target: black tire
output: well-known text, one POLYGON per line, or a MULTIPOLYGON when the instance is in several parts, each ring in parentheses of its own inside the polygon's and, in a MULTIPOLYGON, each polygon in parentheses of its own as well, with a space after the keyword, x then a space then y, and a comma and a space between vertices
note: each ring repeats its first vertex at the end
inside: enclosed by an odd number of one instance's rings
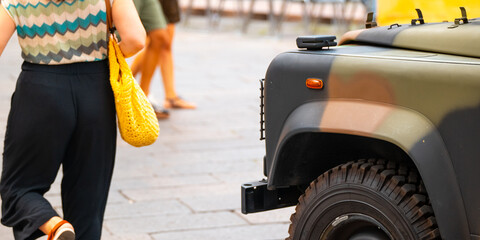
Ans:
POLYGON ((291 217, 291 224, 289 230, 290 236, 285 240, 319 240, 323 239, 334 240, 377 239, 440 239, 440 235, 428 196, 416 170, 399 165, 394 162, 387 162, 374 159, 345 163, 326 172, 311 183, 304 195, 300 197, 295 213, 291 217))

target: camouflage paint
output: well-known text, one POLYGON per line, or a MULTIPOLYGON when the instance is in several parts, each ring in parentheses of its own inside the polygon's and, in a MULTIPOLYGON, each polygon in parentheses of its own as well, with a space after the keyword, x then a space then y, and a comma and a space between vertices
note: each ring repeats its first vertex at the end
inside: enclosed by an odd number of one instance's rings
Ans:
POLYGON ((395 105, 405 107, 420 112, 436 125, 440 123, 445 115, 453 110, 473 107, 480 104, 480 83, 479 79, 480 59, 469 59, 469 64, 453 61, 449 62, 440 55, 424 54, 419 53, 417 58, 411 57, 413 52, 406 50, 395 50, 390 52, 386 50, 382 52, 377 52, 374 59, 363 56, 337 56, 333 62, 330 72, 328 86, 328 94, 331 99, 337 98, 358 99, 395 105))
POLYGON ((397 47, 410 48, 427 51, 438 52, 475 57, 480 57, 480 30, 480 21, 477 20, 469 23, 460 25, 454 28, 448 28, 455 24, 451 23, 431 24, 413 26, 399 33, 394 40, 392 45, 397 47))
POLYGON ((474 116, 475 123, 480 123, 480 82, 478 78, 480 71, 480 59, 427 52, 356 45, 340 47, 325 51, 302 51, 282 54, 273 61, 267 73, 265 94, 266 100, 267 168, 269 172, 269 184, 275 185, 282 176, 277 170, 288 167, 288 163, 279 161, 279 153, 289 138, 301 132, 322 132, 339 133, 376 138, 390 142, 398 146, 411 156, 418 166, 430 195, 435 199, 432 204, 437 213, 441 212, 446 214, 437 214, 438 222, 442 230, 447 225, 454 229, 463 229, 468 233, 468 227, 461 220, 447 224, 445 219, 457 219, 453 216, 449 216, 445 209, 453 209, 465 218, 465 209, 477 209, 468 212, 470 228, 476 235, 480 221, 480 203, 476 187, 470 182, 480 182, 480 176, 474 171, 467 171, 472 167, 480 170, 480 153, 476 144, 463 144, 467 141, 476 143, 480 138, 480 127, 469 124, 470 116, 474 116), (317 77, 325 80, 325 87, 321 92, 305 88, 305 78, 317 77), (472 126, 466 139, 447 140, 458 138, 457 122, 465 122, 464 126, 472 126), (452 192, 430 191, 436 183, 452 192), (444 170, 441 174, 427 170, 432 164, 444 170), (462 196, 466 204, 458 203, 458 196, 462 196), (458 184, 447 181, 458 178, 458 184), (463 157, 463 152, 472 153, 463 157))
MULTIPOLYGON (((359 83, 358 72, 367 69, 375 75, 372 85, 380 91, 387 93, 386 87, 380 90, 378 86, 388 86, 388 89, 395 89, 391 93, 394 100, 391 104, 405 107, 419 112, 426 116, 435 126, 439 131, 446 145, 454 167, 468 214, 470 228, 474 234, 480 234, 480 200, 477 193, 477 185, 471 183, 480 181, 477 172, 470 169, 480 169, 480 150, 476 143, 480 140, 480 96, 479 92, 480 88, 478 58, 465 58, 457 55, 480 57, 480 22, 477 18, 468 23, 456 26, 452 23, 440 23, 411 26, 407 25, 388 27, 382 27, 348 33, 342 40, 343 44, 355 42, 426 51, 433 53, 447 53, 456 55, 442 55, 424 57, 425 61, 433 60, 443 62, 439 68, 439 63, 427 62, 417 62, 412 65, 412 61, 405 61, 389 65, 388 61, 380 63, 374 63, 378 68, 368 68, 337 57, 332 66, 331 79, 345 85, 350 80, 359 83), (349 73, 345 73, 345 69, 358 75, 349 77, 349 73)), ((413 140, 410 152, 420 148, 421 142, 413 140)), ((378 101, 373 95, 366 94, 361 97, 378 101)), ((419 139, 429 137, 423 134, 416 134, 419 139)))
POLYGON ((354 31, 345 34, 339 42, 341 44, 345 44, 353 42, 360 42, 386 46, 434 52, 476 57, 480 57, 480 31, 477 30, 480 28, 480 20, 475 19, 466 24, 457 25, 457 27, 451 28, 454 24, 453 22, 439 23, 429 23, 421 25, 400 24, 400 26, 394 25, 354 31))
MULTIPOLYGON (((338 133, 380 139, 390 142, 400 147, 412 157, 421 173, 430 196, 433 207, 437 214, 437 221, 446 239, 466 239, 469 232, 467 224, 467 218, 457 181, 450 181, 456 178, 446 147, 440 134, 430 121, 418 113, 409 109, 389 105, 357 100, 333 100, 329 101, 316 101, 303 104, 294 110, 285 123, 279 145, 282 149, 289 139, 299 133, 306 132, 338 133), (422 139, 418 141, 418 135, 423 135, 422 139), (407 148, 408 144, 412 144, 412 149, 407 148), (439 167, 443 171, 436 171, 439 167), (322 123, 317 123, 320 118, 322 123), (445 231, 451 233, 446 235, 445 231)), ((277 159, 269 176, 269 180, 287 177, 280 170, 282 166, 276 166, 281 159, 277 159)), ((291 169, 298 169, 297 163, 301 163, 301 159, 284 159, 289 161, 291 169)), ((329 160, 319 155, 318 161, 329 160)))
MULTIPOLYGON (((461 192, 464 197, 466 209, 472 209, 469 213, 470 228, 478 231, 476 224, 480 222, 480 203, 476 193, 477 187, 470 182, 480 182, 477 172, 470 171, 471 168, 480 169, 478 162, 480 155, 475 145, 465 145, 464 142, 478 142, 480 138, 480 125, 470 127, 470 138, 464 135, 455 142, 448 141, 447 133, 460 122, 466 121, 475 114, 471 109, 475 109, 478 116, 480 101, 480 83, 479 79, 480 67, 478 63, 464 64, 453 62, 448 63, 434 62, 428 62, 429 56, 415 60, 403 61, 399 65, 398 60, 377 58, 373 59, 358 59, 340 56, 334 59, 329 79, 329 96, 334 103, 336 99, 355 99, 372 102, 370 108, 381 103, 396 107, 387 111, 388 107, 371 109, 367 107, 353 107, 344 110, 353 112, 360 111, 367 111, 371 116, 355 115, 354 121, 368 121, 369 127, 363 130, 369 135, 394 143, 413 156, 411 149, 425 143, 432 131, 439 129, 441 137, 447 144, 446 148, 449 154, 458 179, 461 192), (454 111, 471 111, 469 115, 457 116, 451 125, 439 128, 454 111), (408 110, 415 112, 425 120, 424 124, 418 125, 418 120, 413 121, 409 118, 408 110), (467 157, 461 157, 457 154, 464 151, 471 154, 467 157)), ((336 124, 340 124, 338 119, 346 119, 345 115, 341 118, 336 113, 330 114, 328 105, 320 124, 320 129, 326 123, 336 120, 336 124)), ((350 125, 352 131, 358 131, 354 125, 350 125)), ((403 57, 399 50, 395 50, 399 57, 403 57)), ((439 199, 435 195, 431 193, 431 199, 439 199)), ((458 136, 459 131, 454 131, 452 136, 458 136)), ((434 56, 438 61, 442 56, 434 56)), ((332 109, 340 108, 333 105, 332 109)))

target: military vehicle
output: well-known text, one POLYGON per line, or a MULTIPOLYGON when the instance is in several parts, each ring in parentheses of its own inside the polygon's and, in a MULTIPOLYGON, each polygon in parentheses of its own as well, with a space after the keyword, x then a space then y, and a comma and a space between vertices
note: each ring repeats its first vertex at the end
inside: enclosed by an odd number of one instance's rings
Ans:
POLYGON ((281 53, 272 61, 261 84, 261 139, 265 138, 264 180, 242 184, 242 212, 247 214, 296 205, 295 212, 291 217, 288 240, 351 239, 480 239, 480 19, 469 19, 462 7, 458 18, 449 22, 427 23, 418 9, 419 17, 406 24, 402 23, 377 27, 370 13, 365 29, 346 33, 336 44, 334 36, 310 36, 297 38, 298 50, 281 53))

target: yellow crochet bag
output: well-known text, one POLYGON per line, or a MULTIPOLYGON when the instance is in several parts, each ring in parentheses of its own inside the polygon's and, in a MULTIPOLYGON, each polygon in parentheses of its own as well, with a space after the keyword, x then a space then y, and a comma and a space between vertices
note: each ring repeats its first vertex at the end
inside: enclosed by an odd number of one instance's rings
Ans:
POLYGON ((106 0, 107 10, 107 20, 109 28, 108 54, 110 73, 110 81, 114 95, 119 129, 122 138, 128 143, 136 147, 146 146, 155 142, 159 134, 159 127, 158 120, 151 104, 138 84, 135 80, 131 71, 119 47, 111 29, 111 13, 110 0, 106 0))

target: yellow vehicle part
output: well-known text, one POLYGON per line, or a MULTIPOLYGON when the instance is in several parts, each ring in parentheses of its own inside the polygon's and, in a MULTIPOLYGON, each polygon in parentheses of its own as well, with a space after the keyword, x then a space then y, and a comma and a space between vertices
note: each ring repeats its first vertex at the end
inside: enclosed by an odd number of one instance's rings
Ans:
POLYGON ((480 18, 480 0, 377 0, 377 22, 380 26, 384 26, 396 23, 410 23, 411 19, 415 19, 418 18, 415 8, 421 9, 426 23, 447 21, 452 23, 457 18, 461 18, 461 12, 459 7, 465 7, 468 18, 480 18))

